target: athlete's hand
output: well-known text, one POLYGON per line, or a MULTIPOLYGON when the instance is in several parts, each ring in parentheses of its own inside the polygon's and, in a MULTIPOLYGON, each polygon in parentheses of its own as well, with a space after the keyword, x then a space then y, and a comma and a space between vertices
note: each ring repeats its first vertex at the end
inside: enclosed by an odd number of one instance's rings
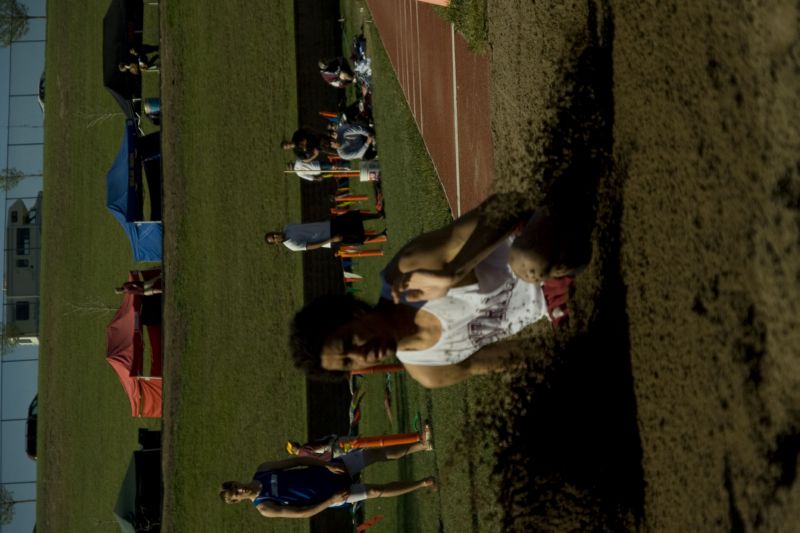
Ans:
POLYGON ((405 297, 406 301, 413 302, 427 300, 433 300, 445 296, 454 284, 454 280, 452 276, 441 271, 424 270, 423 269, 401 274, 394 282, 392 288, 392 298, 395 303, 400 303, 401 298, 405 297))
POLYGON ((347 469, 343 463, 335 462, 330 462, 324 466, 331 472, 338 475, 347 475, 348 473, 347 469))
POLYGON ((333 495, 330 499, 330 505, 335 505, 346 502, 346 501, 350 494, 350 490, 343 490, 333 495))

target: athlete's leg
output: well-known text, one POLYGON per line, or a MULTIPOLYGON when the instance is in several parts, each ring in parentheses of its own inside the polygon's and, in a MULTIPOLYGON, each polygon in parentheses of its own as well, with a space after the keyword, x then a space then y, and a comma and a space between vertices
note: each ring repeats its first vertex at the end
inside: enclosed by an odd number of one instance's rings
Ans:
POLYGON ((425 487, 436 488, 436 482, 433 476, 415 481, 400 481, 377 485, 365 485, 366 489, 366 499, 383 498, 395 497, 415 491, 425 487))

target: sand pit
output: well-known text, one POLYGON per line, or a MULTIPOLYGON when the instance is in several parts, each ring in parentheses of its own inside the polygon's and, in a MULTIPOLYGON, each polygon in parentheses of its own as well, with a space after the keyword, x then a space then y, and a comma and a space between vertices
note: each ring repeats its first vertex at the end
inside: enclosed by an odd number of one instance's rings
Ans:
POLYGON ((531 370, 526 378, 499 383, 509 394, 484 417, 505 443, 496 472, 502 481, 507 531, 586 529, 590 527, 665 531, 788 530, 800 523, 800 488, 797 483, 800 423, 800 145, 798 89, 800 85, 799 13, 796 2, 775 2, 768 8, 718 1, 685 7, 682 3, 602 2, 590 1, 552 7, 540 2, 490 2, 489 21, 492 69, 492 110, 497 190, 521 192, 532 204, 553 195, 572 210, 593 251, 591 262, 576 284, 570 326, 543 345, 531 344, 531 370))

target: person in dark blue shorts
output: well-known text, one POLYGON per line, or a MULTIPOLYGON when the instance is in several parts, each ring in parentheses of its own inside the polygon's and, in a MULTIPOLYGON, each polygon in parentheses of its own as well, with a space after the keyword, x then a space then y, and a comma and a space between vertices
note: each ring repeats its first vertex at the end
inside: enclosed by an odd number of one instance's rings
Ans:
POLYGON ((353 478, 366 467, 376 462, 399 459, 413 453, 432 450, 430 429, 426 425, 422 441, 415 444, 356 450, 328 462, 309 457, 296 457, 280 461, 266 462, 259 466, 250 482, 227 481, 220 487, 220 498, 227 503, 235 503, 248 499, 264 517, 303 518, 311 517, 330 507, 336 507, 368 499, 399 496, 425 487, 436 488, 436 482, 433 476, 414 481, 398 481, 385 484, 366 484, 354 483, 353 478))

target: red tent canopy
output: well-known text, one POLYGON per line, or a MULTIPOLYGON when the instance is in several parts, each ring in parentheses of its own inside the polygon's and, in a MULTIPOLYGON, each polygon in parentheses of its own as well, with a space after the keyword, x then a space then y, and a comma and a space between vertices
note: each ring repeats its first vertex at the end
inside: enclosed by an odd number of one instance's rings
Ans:
MULTIPOLYGON (((162 410, 162 395, 160 326, 147 326, 152 351, 151 376, 142 376, 144 346, 140 321, 142 302, 142 296, 126 293, 120 308, 107 328, 107 360, 117 374, 124 389, 130 400, 132 416, 160 418, 162 410)), ((130 272, 128 281, 135 281, 139 279, 139 272, 130 272)))

